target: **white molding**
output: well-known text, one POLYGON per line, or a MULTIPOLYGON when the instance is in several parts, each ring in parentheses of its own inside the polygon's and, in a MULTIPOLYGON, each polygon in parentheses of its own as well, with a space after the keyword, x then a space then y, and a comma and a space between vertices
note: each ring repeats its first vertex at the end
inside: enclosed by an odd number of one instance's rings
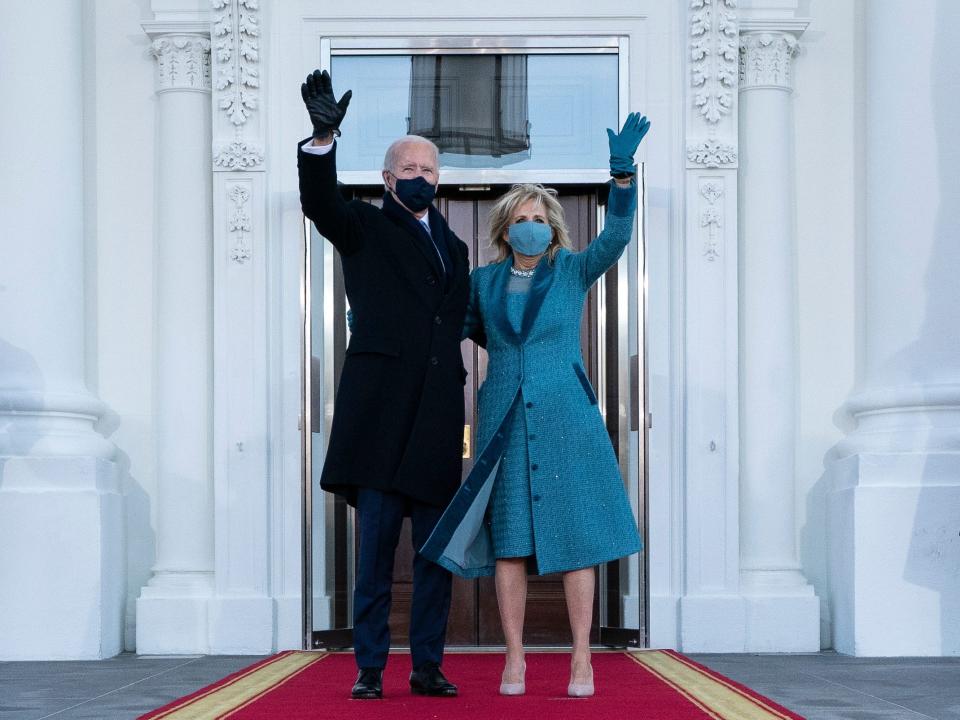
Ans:
POLYGON ((739 22, 736 12, 737 0, 690 0, 687 19, 688 31, 689 84, 687 88, 688 110, 686 149, 687 167, 735 168, 738 160, 736 121, 738 98, 738 62, 739 22))
POLYGON ((227 184, 226 195, 232 204, 227 223, 229 236, 232 240, 230 254, 230 259, 241 264, 250 259, 252 250, 248 236, 251 231, 251 223, 249 211, 249 204, 250 196, 249 181, 241 182, 234 181, 227 184))
POLYGON ((271 532, 271 486, 269 393, 271 365, 268 360, 268 282, 266 168, 261 107, 261 13, 259 0, 210 0, 213 86, 210 110, 213 128, 210 149, 214 212, 213 314, 214 320, 214 405, 213 414, 216 598, 211 607, 211 649, 217 652, 260 653, 276 648, 277 628, 270 574, 271 532))
POLYGON ((210 0, 215 15, 210 29, 216 63, 215 85, 218 91, 217 105, 228 117, 234 126, 244 125, 259 106, 260 71, 260 24, 258 0, 210 0))
MULTIPOLYGON (((684 606, 693 608, 712 607, 698 601, 690 605, 690 599, 720 596, 724 598, 736 597, 739 591, 739 546, 738 319, 737 170, 699 170, 687 171, 687 200, 685 269, 686 301, 686 436, 684 606)), ((686 626, 691 614, 681 612, 683 648, 700 647, 697 628, 706 627, 707 620, 697 620, 694 627, 686 626)))
POLYGON ((807 29, 811 22, 810 18, 770 18, 752 17, 743 12, 740 21, 740 34, 756 32, 786 32, 798 37, 807 29))
MULTIPOLYGON (((707 206, 702 206, 700 212, 700 226, 705 233, 703 251, 703 256, 710 262, 715 262, 720 255, 719 241, 724 223, 724 214, 723 205, 719 201, 723 198, 724 192, 723 184, 720 180, 710 179, 701 181, 699 185, 699 194, 707 202, 707 206)), ((716 449, 712 445, 711 450, 716 449)))
POLYGON ((720 141, 714 138, 708 138, 700 141, 694 140, 687 147, 687 159, 691 164, 703 166, 709 168, 723 168, 736 166, 738 159, 738 149, 733 143, 720 141))
POLYGON ((141 24, 142 30, 153 40, 159 37, 169 35, 196 35, 209 37, 210 33, 210 26, 209 22, 197 21, 148 21, 141 24))
POLYGON ((223 171, 250 170, 259 168, 264 162, 264 153, 261 145, 240 140, 235 140, 228 143, 222 143, 215 148, 213 162, 215 171, 223 171))
POLYGON ((700 114, 708 123, 717 124, 723 116, 730 114, 736 89, 737 46, 738 28, 734 11, 736 0, 691 0, 690 33, 691 83, 696 90, 693 95, 694 103, 700 114))
POLYGON ((157 92, 173 90, 192 90, 209 91, 211 87, 210 66, 210 41, 201 35, 176 34, 158 36, 151 44, 152 52, 157 61, 157 92))
POLYGON ((761 88, 773 88, 792 91, 793 66, 793 58, 799 53, 800 45, 796 36, 789 32, 777 31, 763 31, 741 33, 739 52, 739 69, 740 91, 746 91, 761 88))

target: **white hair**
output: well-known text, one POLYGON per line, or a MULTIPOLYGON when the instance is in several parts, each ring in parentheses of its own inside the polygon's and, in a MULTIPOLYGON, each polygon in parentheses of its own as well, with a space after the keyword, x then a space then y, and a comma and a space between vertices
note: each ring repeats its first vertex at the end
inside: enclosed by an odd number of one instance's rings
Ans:
POLYGON ((434 154, 436 164, 439 166, 439 150, 435 143, 424 137, 417 135, 405 135, 392 142, 386 151, 383 164, 383 169, 392 172, 395 170, 398 159, 399 152, 401 147, 407 144, 423 144, 429 146, 432 150, 434 154))

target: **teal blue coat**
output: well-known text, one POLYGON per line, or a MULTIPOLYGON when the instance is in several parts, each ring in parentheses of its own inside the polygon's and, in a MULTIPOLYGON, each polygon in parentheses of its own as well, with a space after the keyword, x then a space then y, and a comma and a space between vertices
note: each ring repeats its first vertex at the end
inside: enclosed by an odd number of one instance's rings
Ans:
POLYGON ((558 251, 552 264, 544 257, 538 264, 528 296, 520 333, 515 332, 506 315, 506 292, 512 258, 474 270, 471 276, 471 301, 467 319, 467 333, 475 337, 485 334, 488 357, 488 376, 478 392, 478 455, 474 466, 420 553, 464 578, 493 574, 495 563, 487 509, 500 463, 523 454, 510 453, 504 458, 508 415, 519 393, 516 412, 524 412, 528 433, 529 472, 537 572, 543 574, 573 570, 613 560, 639 551, 642 545, 615 455, 584 368, 580 348, 580 330, 583 305, 589 288, 617 261, 631 238, 636 208, 636 187, 618 188, 612 181, 604 230, 583 252, 558 251))

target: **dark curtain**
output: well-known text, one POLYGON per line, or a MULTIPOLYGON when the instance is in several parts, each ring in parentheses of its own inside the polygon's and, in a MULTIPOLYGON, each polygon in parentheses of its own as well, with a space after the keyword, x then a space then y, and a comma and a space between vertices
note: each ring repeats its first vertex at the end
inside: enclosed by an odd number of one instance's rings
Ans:
POLYGON ((529 150, 530 145, 527 91, 527 59, 525 55, 413 55, 408 132, 428 138, 437 144, 441 152, 499 157, 529 150))

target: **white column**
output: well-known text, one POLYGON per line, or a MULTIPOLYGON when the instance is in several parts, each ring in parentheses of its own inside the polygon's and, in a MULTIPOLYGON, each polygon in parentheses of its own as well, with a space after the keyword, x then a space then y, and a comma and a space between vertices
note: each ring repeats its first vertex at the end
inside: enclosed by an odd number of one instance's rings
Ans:
POLYGON ((834 645, 841 652, 862 655, 960 655, 960 542, 957 537, 960 514, 960 307, 960 180, 960 78, 956 72, 955 49, 960 39, 960 4, 920 0, 908 5, 890 0, 871 0, 864 9, 864 236, 860 283, 863 293, 859 316, 862 343, 858 387, 845 406, 855 421, 855 430, 837 447, 836 460, 830 467, 832 478, 830 550, 834 645))
POLYGON ((167 34, 154 38, 153 51, 158 63, 158 212, 156 264, 157 299, 156 338, 157 353, 156 402, 158 504, 157 515, 157 562, 137 604, 137 650, 141 653, 205 652, 208 648, 208 603, 213 590, 213 496, 211 443, 212 351, 212 218, 210 136, 210 41, 195 34, 167 34))
POLYGON ((747 602, 746 651, 807 651, 819 649, 819 602, 802 574, 798 556, 794 490, 796 410, 795 333, 796 313, 793 199, 791 65, 798 46, 794 28, 779 28, 767 22, 759 29, 751 22, 742 23, 740 41, 740 321, 741 354, 740 375, 740 484, 741 592, 747 602))
POLYGON ((121 495, 113 462, 114 446, 93 429, 106 408, 85 386, 85 350, 83 162, 84 111, 81 4, 67 0, 48 3, 13 0, 0 5, 0 92, 4 105, 0 121, 0 393, 0 660, 105 658, 121 651, 125 561, 121 495))

